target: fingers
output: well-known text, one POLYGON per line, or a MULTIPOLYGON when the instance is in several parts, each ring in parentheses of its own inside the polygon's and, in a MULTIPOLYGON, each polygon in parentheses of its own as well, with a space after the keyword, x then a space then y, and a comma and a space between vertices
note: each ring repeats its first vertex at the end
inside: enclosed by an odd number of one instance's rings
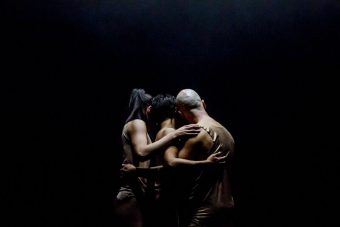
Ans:
POLYGON ((187 125, 187 128, 194 129, 201 129, 201 126, 200 126, 196 124, 191 124, 187 125))
POLYGON ((195 127, 198 128, 196 127, 200 128, 201 127, 197 124, 186 124, 188 125, 184 125, 184 127, 195 127))
POLYGON ((202 131, 200 130, 185 130, 183 131, 178 135, 184 137, 189 137, 196 136, 202 131))
POLYGON ((123 164, 127 164, 131 162, 130 161, 126 159, 123 161, 123 164))
POLYGON ((223 155, 225 156, 217 157, 215 158, 219 160, 221 161, 225 160, 228 156, 229 155, 223 155))
POLYGON ((184 130, 184 132, 200 132, 203 130, 199 129, 188 129, 184 130))
MULTIPOLYGON (((222 159, 226 159, 229 155, 229 151, 228 153, 222 156, 216 158, 222 159)), ((220 151, 216 153, 215 152, 216 156, 223 154, 222 153, 221 151, 220 151)))
POLYGON ((187 125, 183 126, 180 128, 175 131, 177 131, 177 135, 180 136, 186 136, 190 137, 198 135, 201 131, 202 130, 201 127, 195 124, 190 124, 192 125, 187 125))
POLYGON ((214 152, 218 151, 217 153, 221 153, 221 151, 219 151, 220 149, 222 146, 222 144, 218 144, 220 145, 216 148, 214 152))
POLYGON ((192 131, 197 132, 195 131, 200 132, 203 130, 200 128, 183 128, 185 129, 180 129, 184 132, 190 132, 192 131))
POLYGON ((203 130, 199 129, 188 129, 183 132, 190 133, 199 133, 203 130))
POLYGON ((185 125, 181 127, 181 128, 185 130, 187 129, 191 130, 189 129, 201 129, 201 127, 199 125, 195 124, 187 124, 189 125, 185 125))
POLYGON ((122 166, 120 170, 121 171, 125 171, 129 170, 129 167, 130 169, 132 165, 130 164, 122 164, 122 166))
MULTIPOLYGON (((226 155, 219 157, 215 157, 215 158, 219 164, 225 164, 226 162, 227 157, 228 157, 230 153, 229 151, 226 155)), ((220 153, 222 152, 218 152, 216 153, 220 153)))
POLYGON ((220 152, 216 152, 218 153, 214 153, 209 156, 216 158, 220 158, 216 156, 218 156, 222 153, 220 152))
POLYGON ((193 131, 189 131, 185 132, 185 135, 196 135, 200 133, 200 131, 196 131, 192 130, 193 131))

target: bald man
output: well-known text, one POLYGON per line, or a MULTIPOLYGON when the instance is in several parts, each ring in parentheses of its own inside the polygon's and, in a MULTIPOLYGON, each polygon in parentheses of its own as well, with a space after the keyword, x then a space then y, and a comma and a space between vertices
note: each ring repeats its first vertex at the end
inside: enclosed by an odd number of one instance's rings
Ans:
MULTIPOLYGON (((197 136, 187 140, 177 154, 173 154, 180 158, 191 160, 205 160, 212 153, 218 151, 222 152, 222 155, 227 155, 226 163, 223 165, 218 165, 208 168, 194 169, 183 171, 179 174, 182 197, 180 204, 181 209, 180 214, 180 218, 181 226, 198 227, 227 227, 232 226, 231 216, 234 205, 229 178, 230 162, 234 153, 234 139, 227 129, 215 120, 209 116, 205 109, 205 103, 195 91, 191 89, 185 89, 180 91, 176 98, 176 105, 178 114, 188 123, 196 124, 200 125, 203 129, 197 136)), ((166 153, 171 154, 171 150, 166 153)))

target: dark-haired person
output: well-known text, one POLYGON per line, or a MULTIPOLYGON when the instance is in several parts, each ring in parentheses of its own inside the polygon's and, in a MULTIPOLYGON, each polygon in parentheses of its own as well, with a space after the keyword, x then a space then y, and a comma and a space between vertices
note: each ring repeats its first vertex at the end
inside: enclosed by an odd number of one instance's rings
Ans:
MULTIPOLYGON (((158 213, 160 218, 158 223, 165 227, 175 227, 179 225, 178 220, 178 208, 179 204, 178 202, 179 196, 182 192, 178 189, 177 185, 176 174, 188 171, 199 169, 211 168, 211 166, 219 165, 225 161, 226 156, 221 156, 218 150, 203 160, 191 160, 179 158, 174 151, 178 149, 185 140, 183 137, 183 142, 180 142, 171 146, 161 155, 156 156, 154 160, 157 162, 152 165, 163 164, 165 167, 160 179, 160 208, 158 213)), ((163 138, 174 131, 176 126, 175 109, 175 97, 171 95, 160 95, 152 98, 152 109, 151 113, 152 118, 159 126, 159 130, 156 136, 156 140, 163 138)))
MULTIPOLYGON (((124 163, 130 163, 138 167, 148 168, 150 161, 148 160, 152 154, 163 150, 183 136, 192 136, 197 135, 200 131, 199 127, 195 125, 188 125, 180 128, 154 143, 152 143, 148 133, 148 117, 150 110, 151 95, 147 94, 143 89, 133 89, 130 96, 129 107, 129 114, 122 131, 122 140, 124 155, 124 163)), ((114 212, 116 224, 128 227, 143 227, 143 207, 145 203, 144 197, 147 192, 147 179, 142 177, 132 177, 124 176, 121 181, 121 186, 117 195, 114 201, 114 212)))

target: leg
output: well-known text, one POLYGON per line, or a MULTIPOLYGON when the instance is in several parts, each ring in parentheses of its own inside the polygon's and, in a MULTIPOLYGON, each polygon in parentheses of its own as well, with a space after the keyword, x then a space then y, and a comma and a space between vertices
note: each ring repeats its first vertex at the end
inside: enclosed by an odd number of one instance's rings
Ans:
POLYGON ((115 199, 114 204, 114 214, 115 226, 124 227, 142 227, 143 225, 141 212, 137 201, 135 197, 127 197, 122 199, 121 197, 117 196, 117 199, 115 199))
POLYGON ((233 227, 233 215, 234 217, 233 212, 234 213, 232 208, 224 208, 214 209, 207 207, 200 207, 195 213, 192 217, 190 222, 189 227, 233 227))

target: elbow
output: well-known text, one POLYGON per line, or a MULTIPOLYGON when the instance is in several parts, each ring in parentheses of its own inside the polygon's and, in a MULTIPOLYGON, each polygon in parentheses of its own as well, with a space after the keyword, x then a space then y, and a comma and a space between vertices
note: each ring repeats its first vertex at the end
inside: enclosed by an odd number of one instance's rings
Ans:
POLYGON ((140 151, 136 151, 136 153, 140 160, 145 161, 147 158, 148 160, 148 154, 146 152, 140 151))
POLYGON ((171 160, 167 161, 168 166, 173 167, 177 167, 178 165, 178 163, 174 160, 171 160))

